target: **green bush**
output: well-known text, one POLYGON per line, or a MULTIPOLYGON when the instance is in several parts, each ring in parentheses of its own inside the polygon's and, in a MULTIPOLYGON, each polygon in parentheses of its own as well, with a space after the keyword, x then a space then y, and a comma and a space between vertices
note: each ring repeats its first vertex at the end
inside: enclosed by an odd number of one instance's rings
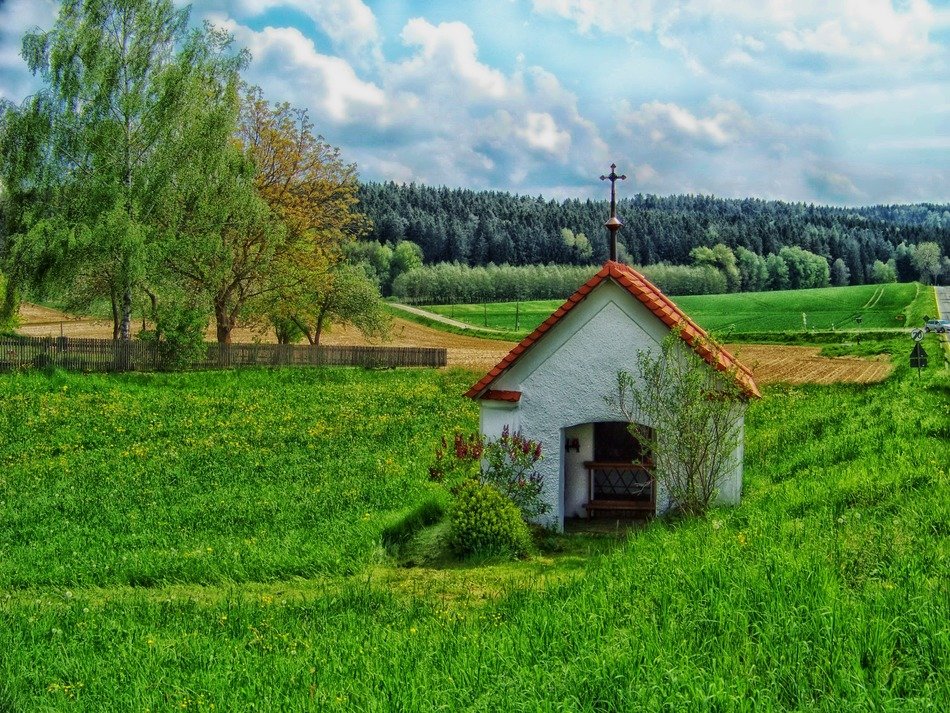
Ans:
POLYGON ((144 330, 138 335, 141 340, 158 344, 163 368, 170 370, 186 367, 202 358, 207 352, 205 341, 205 332, 208 317, 206 311, 200 308, 169 303, 158 308, 156 316, 156 325, 154 329, 144 330))
POLYGON ((450 513, 450 546, 458 555, 507 556, 522 557, 528 554, 531 548, 531 538, 530 533, 517 507, 494 487, 474 480, 465 481, 458 489, 450 513))

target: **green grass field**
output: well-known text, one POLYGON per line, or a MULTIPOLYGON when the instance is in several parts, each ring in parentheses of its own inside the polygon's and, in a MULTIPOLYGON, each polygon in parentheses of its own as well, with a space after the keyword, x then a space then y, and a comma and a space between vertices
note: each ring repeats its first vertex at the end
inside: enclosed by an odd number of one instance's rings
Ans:
MULTIPOLYGON (((552 537, 541 554, 525 562, 455 564, 439 569, 397 567, 380 544, 383 529, 436 494, 425 474, 441 432, 477 428, 477 409, 461 395, 473 374, 429 371, 291 370, 111 376, 0 374, 0 710, 421 710, 671 710, 946 710, 950 702, 950 377, 932 368, 921 379, 901 365, 891 379, 873 386, 768 388, 747 414, 744 503, 691 521, 657 521, 626 536, 552 537)), ((930 338, 931 363, 938 363, 936 339, 930 338)))
MULTIPOLYGON (((810 330, 880 330, 920 324, 924 314, 934 315, 933 289, 914 283, 716 295, 675 297, 674 301, 706 330, 721 335, 732 333, 792 332, 810 330)), ((558 299, 517 303, 495 303, 484 305, 442 305, 429 307, 425 309, 474 325, 510 330, 513 336, 529 333, 564 301, 558 299)))

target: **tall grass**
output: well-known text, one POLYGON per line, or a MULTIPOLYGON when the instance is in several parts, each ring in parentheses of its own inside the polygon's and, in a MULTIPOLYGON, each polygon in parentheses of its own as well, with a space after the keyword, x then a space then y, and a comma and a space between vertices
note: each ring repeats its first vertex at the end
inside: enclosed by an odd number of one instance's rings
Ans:
MULTIPOLYGON (((354 576, 330 566, 322 576, 301 579, 280 572, 257 583, 245 575, 209 578, 215 585, 175 584, 140 589, 121 577, 82 565, 87 578, 74 587, 65 577, 51 582, 38 571, 25 589, 13 589, 6 562, 46 557, 40 546, 18 538, 7 507, 0 522, 5 592, 0 593, 0 709, 169 710, 535 710, 594 711, 617 710, 946 710, 950 702, 950 582, 947 565, 950 540, 950 379, 933 369, 921 379, 901 365, 892 378, 876 386, 770 387, 747 415, 745 494, 741 505, 689 521, 658 521, 582 558, 563 540, 571 556, 551 555, 520 564, 399 570, 353 558, 354 576)), ((324 417, 379 401, 374 417, 387 422, 410 420, 426 424, 398 431, 414 441, 410 452, 384 444, 398 458, 422 458, 427 437, 452 421, 472 428, 475 416, 465 402, 447 395, 455 386, 449 376, 391 373, 310 375, 288 384, 286 372, 243 374, 229 384, 242 408, 265 401, 245 418, 290 437, 279 400, 265 400, 272 387, 293 403, 314 399, 324 417)), ((339 541, 378 543, 390 502, 424 503, 423 475, 399 461, 398 496, 374 503, 372 490, 392 493, 379 472, 354 467, 336 471, 342 493, 350 490, 361 506, 338 518, 321 509, 311 522, 313 540, 329 537, 323 516, 345 533, 369 523, 339 541)), ((162 420, 196 418, 192 398, 206 392, 199 382, 170 382, 98 377, 92 390, 109 395, 94 406, 163 402, 162 420)), ((50 440, 85 419, 82 400, 66 405, 81 377, 58 377, 50 382, 3 380, 4 406, 12 393, 48 409, 63 407, 50 440)), ((156 509, 170 519, 184 500, 199 512, 230 491, 228 480, 178 482, 171 467, 153 475, 156 509)), ((70 481, 29 477, 32 454, 26 449, 15 459, 26 494, 17 496, 5 472, 4 499, 56 501, 70 481)), ((360 429, 348 443, 351 454, 379 449, 372 430, 360 429)), ((270 522, 267 504, 253 499, 243 513, 250 523, 270 522)), ((220 509, 178 533, 215 532, 220 509)), ((111 536, 143 545, 150 533, 134 527, 111 536)), ((99 500, 98 510, 128 512, 118 490, 115 500, 99 500)), ((240 572, 240 560, 224 556, 220 573, 240 572)), ((293 488, 289 495, 313 505, 318 495, 293 488)), ((90 538, 72 561, 101 551, 90 538)), ((6 427, 23 409, 4 407, 6 427)), ((268 545, 280 551, 281 537, 271 534, 268 545)), ((178 456, 202 448, 182 443, 178 456)), ((75 484, 95 488, 91 476, 75 484)), ((153 405, 140 412, 159 417, 153 405)))
POLYGON ((378 515, 411 505, 430 488, 424 476, 441 431, 470 424, 476 411, 471 401, 458 399, 471 377, 461 372, 373 372, 354 369, 291 370, 121 376, 16 374, 0 377, 0 587, 239 582, 357 571, 375 556, 381 524, 378 515))

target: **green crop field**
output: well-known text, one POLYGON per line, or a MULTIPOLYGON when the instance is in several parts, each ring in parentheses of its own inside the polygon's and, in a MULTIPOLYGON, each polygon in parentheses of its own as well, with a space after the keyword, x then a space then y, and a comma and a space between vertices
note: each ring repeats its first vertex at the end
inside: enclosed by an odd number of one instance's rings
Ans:
MULTIPOLYGON (((382 532, 414 508, 445 495, 426 477, 434 446, 443 432, 477 428, 476 407, 460 395, 474 376, 466 372, 334 369, 139 375, 0 374, 0 710, 361 710, 564 710, 946 710, 950 704, 950 377, 932 368, 921 378, 901 364, 889 380, 873 386, 769 387, 747 416, 745 494, 741 505, 689 521, 657 521, 623 536, 552 536, 530 560, 511 563, 450 563, 440 567, 400 567, 382 545, 382 532)), ((932 364, 939 362, 936 338, 929 337, 932 364)))
MULTIPOLYGON (((673 300, 704 328, 716 334, 778 332, 814 330, 880 330, 920 324, 922 315, 935 313, 933 289, 914 283, 891 284, 750 293, 677 297, 673 300)), ((530 332, 563 302, 559 299, 527 302, 432 306, 424 309, 474 325, 512 331, 513 336, 530 332)))

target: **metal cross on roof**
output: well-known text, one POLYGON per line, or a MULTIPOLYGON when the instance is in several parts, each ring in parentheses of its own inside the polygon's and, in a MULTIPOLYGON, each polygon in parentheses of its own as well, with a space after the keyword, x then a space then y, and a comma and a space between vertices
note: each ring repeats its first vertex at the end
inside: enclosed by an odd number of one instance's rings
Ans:
POLYGON ((611 184, 610 217, 605 225, 610 232, 610 260, 616 262, 617 260, 617 232, 623 224, 616 215, 616 180, 626 180, 626 175, 618 175, 616 172, 616 164, 611 164, 611 173, 608 175, 601 175, 599 180, 610 180, 611 184))

